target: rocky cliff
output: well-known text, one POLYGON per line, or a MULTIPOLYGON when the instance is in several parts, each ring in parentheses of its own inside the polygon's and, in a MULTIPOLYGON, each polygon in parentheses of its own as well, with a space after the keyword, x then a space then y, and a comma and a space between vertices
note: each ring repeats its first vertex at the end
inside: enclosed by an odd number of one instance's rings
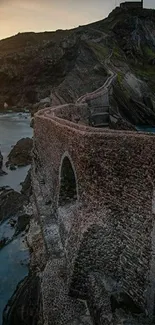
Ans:
POLYGON ((0 150, 0 175, 2 172, 3 161, 3 157, 0 150))
POLYGON ((4 102, 8 104, 10 108, 17 109, 28 106, 31 109, 35 110, 41 107, 62 103, 74 102, 77 98, 102 86, 108 75, 108 71, 105 67, 105 59, 110 56, 109 68, 118 74, 111 99, 111 106, 112 114, 120 115, 129 122, 135 125, 155 125, 155 98, 154 94, 155 88, 155 10, 139 10, 125 11, 120 8, 116 8, 107 18, 98 22, 70 30, 40 33, 29 33, 19 34, 13 37, 0 41, 0 109, 4 111, 4 102))

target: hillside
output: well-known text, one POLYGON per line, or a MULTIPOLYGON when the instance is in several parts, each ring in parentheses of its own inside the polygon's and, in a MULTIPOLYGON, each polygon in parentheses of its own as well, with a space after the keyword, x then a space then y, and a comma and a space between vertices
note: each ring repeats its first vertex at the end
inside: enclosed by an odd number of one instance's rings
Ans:
POLYGON ((106 19, 84 26, 80 26, 76 29, 52 32, 38 33, 22 33, 4 40, 0 40, 0 110, 4 110, 4 102, 8 102, 9 108, 13 109, 27 107, 33 110, 40 106, 70 102, 74 102, 77 98, 102 86, 108 76, 108 72, 105 66, 105 60, 110 56, 109 68, 117 74, 117 80, 114 85, 111 100, 111 113, 120 116, 132 124, 137 125, 146 125, 155 126, 155 15, 155 11, 146 9, 138 10, 126 11, 117 7, 106 19))

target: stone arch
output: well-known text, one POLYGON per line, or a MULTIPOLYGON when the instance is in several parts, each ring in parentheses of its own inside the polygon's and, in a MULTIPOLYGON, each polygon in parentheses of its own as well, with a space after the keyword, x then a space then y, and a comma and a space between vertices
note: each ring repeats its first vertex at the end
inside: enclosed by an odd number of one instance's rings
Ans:
POLYGON ((58 206, 64 206, 65 204, 72 203, 76 201, 78 197, 78 192, 77 179, 75 169, 72 161, 71 158, 68 153, 65 153, 62 157, 59 173, 59 185, 60 183, 59 189, 58 206))

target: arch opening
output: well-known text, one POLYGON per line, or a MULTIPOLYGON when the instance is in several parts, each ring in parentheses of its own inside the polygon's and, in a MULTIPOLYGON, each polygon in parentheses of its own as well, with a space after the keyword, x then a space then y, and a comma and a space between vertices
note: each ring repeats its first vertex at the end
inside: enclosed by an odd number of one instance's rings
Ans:
POLYGON ((77 200, 77 187, 75 174, 71 163, 68 157, 66 155, 62 163, 60 175, 60 183, 59 202, 59 206, 63 206, 67 204, 72 203, 77 200))

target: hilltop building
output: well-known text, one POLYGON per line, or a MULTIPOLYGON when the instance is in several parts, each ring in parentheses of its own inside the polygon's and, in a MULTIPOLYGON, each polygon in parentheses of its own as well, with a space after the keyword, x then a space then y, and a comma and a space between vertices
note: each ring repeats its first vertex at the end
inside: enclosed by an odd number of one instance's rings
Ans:
POLYGON ((138 8, 139 9, 143 9, 143 0, 141 1, 133 1, 131 2, 127 1, 120 4, 120 7, 123 9, 134 9, 138 8))

